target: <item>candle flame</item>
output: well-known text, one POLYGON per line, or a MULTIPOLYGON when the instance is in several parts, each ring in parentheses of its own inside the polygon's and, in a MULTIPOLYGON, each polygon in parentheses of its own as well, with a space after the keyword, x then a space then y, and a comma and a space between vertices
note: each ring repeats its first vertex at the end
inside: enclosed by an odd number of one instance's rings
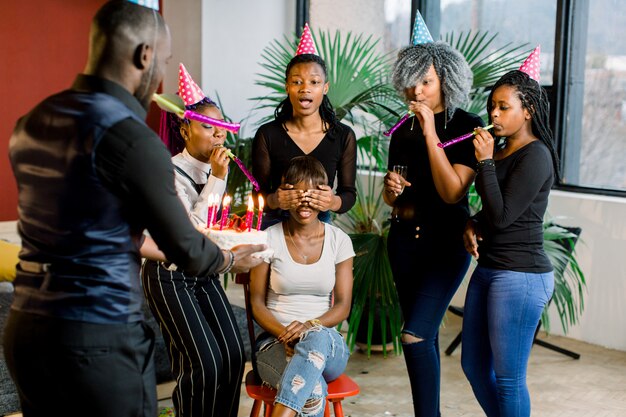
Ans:
POLYGON ((247 208, 251 213, 254 209, 254 201, 251 195, 249 195, 247 208))
POLYGON ((225 195, 222 202, 223 207, 229 206, 231 202, 231 197, 227 195, 225 195))
POLYGON ((264 200, 262 196, 260 195, 259 194, 258 199, 259 210, 262 211, 264 207, 264 200))

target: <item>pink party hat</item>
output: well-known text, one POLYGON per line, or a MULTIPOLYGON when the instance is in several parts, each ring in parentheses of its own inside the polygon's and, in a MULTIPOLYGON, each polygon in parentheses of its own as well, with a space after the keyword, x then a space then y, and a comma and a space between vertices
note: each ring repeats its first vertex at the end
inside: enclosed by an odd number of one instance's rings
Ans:
POLYGON ((319 55, 317 51, 316 46, 312 37, 308 23, 306 23, 302 34, 300 40, 296 53, 296 55, 306 54, 310 54, 319 55))
POLYGON ((540 78, 540 45, 538 45, 531 53, 526 59, 520 67, 519 70, 529 75, 529 77, 539 82, 540 78))
POLYGON ((183 100, 186 106, 192 105, 197 103, 206 97, 202 90, 200 88, 194 81, 182 63, 180 63, 179 68, 179 87, 178 94, 183 100))
POLYGON ((432 43, 433 39, 419 11, 420 10, 416 10, 415 22, 414 23, 412 37, 412 44, 417 45, 427 43, 432 43))

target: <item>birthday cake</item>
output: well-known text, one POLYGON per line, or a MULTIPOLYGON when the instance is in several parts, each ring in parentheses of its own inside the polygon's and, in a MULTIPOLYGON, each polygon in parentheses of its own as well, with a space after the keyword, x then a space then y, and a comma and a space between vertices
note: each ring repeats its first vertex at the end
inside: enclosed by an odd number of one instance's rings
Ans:
MULTIPOLYGON (((216 224, 209 228, 202 228, 201 231, 211 240, 222 249, 228 250, 238 245, 247 244, 267 244, 268 240, 267 232, 263 231, 258 231, 252 228, 249 229, 244 219, 233 215, 233 219, 229 219, 228 225, 224 227, 220 231, 220 225, 216 224)), ((251 255, 257 257, 261 257, 265 259, 273 254, 273 250, 269 248, 263 251, 251 255)))

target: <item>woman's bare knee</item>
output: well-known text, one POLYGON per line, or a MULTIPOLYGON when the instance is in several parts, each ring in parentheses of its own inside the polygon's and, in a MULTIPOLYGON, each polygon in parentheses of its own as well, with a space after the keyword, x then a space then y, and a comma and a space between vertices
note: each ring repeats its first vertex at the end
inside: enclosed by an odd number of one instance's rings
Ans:
POLYGON ((417 343, 423 341, 424 339, 418 337, 410 334, 404 333, 403 333, 401 337, 402 343, 406 344, 417 343))

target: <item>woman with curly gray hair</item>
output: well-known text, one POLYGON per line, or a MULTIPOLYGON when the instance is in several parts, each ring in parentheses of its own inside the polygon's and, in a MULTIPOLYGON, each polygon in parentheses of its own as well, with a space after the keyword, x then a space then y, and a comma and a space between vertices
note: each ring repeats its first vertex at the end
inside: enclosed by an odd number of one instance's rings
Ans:
POLYGON ((467 191, 474 178, 476 161, 472 144, 466 141, 442 149, 436 145, 483 126, 482 119, 459 108, 467 101, 472 82, 472 72, 463 56, 446 43, 440 41, 410 46, 401 50, 393 69, 393 83, 398 92, 405 97, 410 111, 415 115, 394 132, 389 146, 388 172, 385 178, 384 201, 393 208, 391 228, 388 239, 388 252, 404 318, 402 334, 403 350, 411 384, 415 416, 439 416, 440 370, 438 330, 448 305, 469 267, 470 258, 464 248, 462 237, 465 223, 469 217, 467 191), (407 173, 404 178, 394 172, 394 166, 407 166, 407 173))

